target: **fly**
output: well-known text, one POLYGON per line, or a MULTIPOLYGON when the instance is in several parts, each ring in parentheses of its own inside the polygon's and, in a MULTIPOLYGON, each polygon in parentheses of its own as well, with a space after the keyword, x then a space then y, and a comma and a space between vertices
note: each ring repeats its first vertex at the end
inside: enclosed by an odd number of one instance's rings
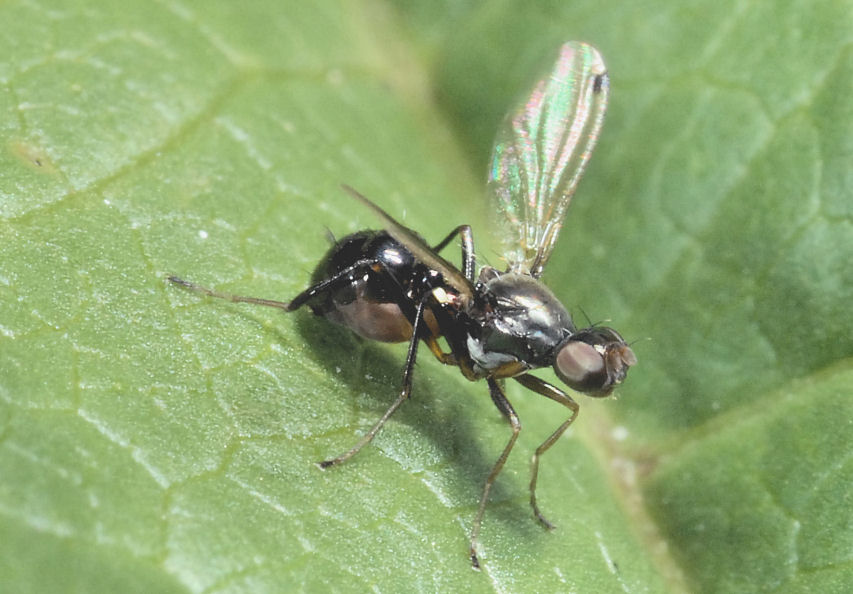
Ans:
POLYGON ((599 135, 607 104, 610 83, 599 51, 583 42, 568 42, 561 47, 556 63, 520 105, 506 117, 495 142, 488 177, 489 194, 499 219, 506 271, 483 265, 477 272, 472 232, 468 225, 459 226, 433 246, 349 186, 343 188, 380 218, 384 229, 357 232, 335 242, 316 267, 309 287, 288 302, 220 293, 170 275, 169 281, 209 296, 294 311, 302 306, 371 340, 409 343, 400 394, 384 414, 350 450, 318 464, 322 469, 345 462, 366 445, 411 394, 414 365, 421 341, 441 363, 458 367, 466 379, 486 381, 492 401, 509 423, 512 433, 485 482, 472 528, 469 555, 473 566, 478 569, 477 542, 490 491, 522 429, 519 418, 505 394, 504 383, 507 377, 569 409, 569 417, 535 450, 531 464, 530 501, 536 519, 548 529, 554 528, 538 508, 536 489, 540 458, 576 419, 580 407, 567 392, 529 373, 538 368, 551 367, 567 387, 597 398, 609 395, 638 359, 616 330, 596 325, 578 330, 566 308, 539 279, 555 246, 566 211, 599 135), (458 237, 461 243, 461 267, 456 267, 439 254, 458 237), (449 350, 443 350, 440 339, 444 339, 449 350))

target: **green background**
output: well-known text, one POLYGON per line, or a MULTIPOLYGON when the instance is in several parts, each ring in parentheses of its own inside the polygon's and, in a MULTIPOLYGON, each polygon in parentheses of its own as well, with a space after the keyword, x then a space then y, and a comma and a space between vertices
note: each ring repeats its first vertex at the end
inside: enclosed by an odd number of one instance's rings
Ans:
POLYGON ((853 3, 846 1, 467 1, 161 2, 0 2, 0 562, 2 592, 555 591, 596 592, 845 592, 853 588, 853 367, 853 166, 853 3), (614 400, 581 399, 581 417, 543 459, 538 498, 557 530, 545 533, 533 520, 527 503, 528 455, 566 415, 560 407, 512 385, 509 394, 525 427, 487 508, 482 535, 482 573, 469 568, 466 541, 484 478, 510 432, 485 391, 425 355, 418 363, 414 396, 357 459, 323 473, 312 463, 346 449, 384 410, 398 390, 404 347, 367 343, 315 317, 205 299, 164 284, 170 272, 232 292, 284 299, 303 289, 331 231, 338 235, 376 224, 372 216, 338 189, 342 181, 357 188, 434 242, 459 223, 472 223, 480 257, 495 260, 482 184, 491 140, 500 120, 546 56, 568 38, 594 42, 609 64, 613 95, 602 136, 544 279, 579 318, 607 319, 633 343, 640 362, 614 400))

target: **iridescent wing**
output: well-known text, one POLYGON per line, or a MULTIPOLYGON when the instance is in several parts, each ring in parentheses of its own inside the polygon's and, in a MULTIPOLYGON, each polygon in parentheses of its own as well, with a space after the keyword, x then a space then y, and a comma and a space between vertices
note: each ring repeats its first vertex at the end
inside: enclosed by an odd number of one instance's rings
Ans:
POLYGON ((566 211, 598 138, 605 114, 609 91, 607 72, 601 54, 592 46, 579 42, 568 42, 561 47, 558 59, 550 71, 535 86, 527 100, 507 116, 496 138, 488 178, 489 191, 496 203, 504 245, 502 254, 511 271, 539 277, 555 245, 566 211))

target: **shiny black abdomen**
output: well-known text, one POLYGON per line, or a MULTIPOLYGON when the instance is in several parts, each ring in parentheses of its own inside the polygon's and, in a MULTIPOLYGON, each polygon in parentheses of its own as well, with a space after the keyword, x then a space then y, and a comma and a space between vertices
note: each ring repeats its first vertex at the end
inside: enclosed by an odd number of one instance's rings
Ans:
POLYGON ((442 284, 442 276, 416 260, 410 252, 386 232, 366 230, 355 233, 338 240, 319 262, 312 276, 312 283, 316 286, 335 278, 333 286, 309 299, 307 303, 315 313, 347 327, 366 338, 387 342, 401 342, 411 339, 412 324, 417 306, 421 299, 434 288, 442 284))
MULTIPOLYGON (((334 277, 360 261, 375 260, 388 272, 396 278, 401 277, 400 282, 405 283, 415 262, 410 252, 383 231, 366 230, 354 233, 336 241, 318 263, 312 275, 312 285, 334 277)), ((388 302, 397 300, 398 294, 392 284, 379 282, 369 282, 363 289, 367 298, 380 302, 388 302)), ((351 283, 342 286, 330 296, 338 303, 350 303, 356 298, 356 288, 365 271, 356 271, 351 276, 351 283)))

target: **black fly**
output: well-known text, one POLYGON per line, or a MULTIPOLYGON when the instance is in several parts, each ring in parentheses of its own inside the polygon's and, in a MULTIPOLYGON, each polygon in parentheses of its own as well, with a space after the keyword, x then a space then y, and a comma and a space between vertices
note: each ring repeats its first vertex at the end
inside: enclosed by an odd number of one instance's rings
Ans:
POLYGON ((632 350, 614 329, 598 326, 577 330, 568 312, 550 290, 538 280, 555 244, 566 210, 599 134, 610 90, 603 60, 594 47, 573 41, 563 46, 554 66, 516 111, 510 113, 496 140, 489 175, 489 188, 499 214, 507 271, 484 266, 477 273, 471 228, 463 224, 436 245, 430 246, 417 233, 405 227, 352 188, 343 188, 381 218, 384 230, 359 232, 338 240, 315 268, 310 287, 288 302, 223 294, 170 275, 169 281, 213 297, 294 311, 305 304, 316 314, 343 325, 366 338, 387 342, 409 342, 401 392, 385 413, 351 449, 319 464, 323 469, 344 462, 366 445, 411 393, 413 371, 420 340, 444 364, 457 366, 468 380, 485 379, 493 402, 510 424, 513 432, 486 480, 472 528, 470 558, 474 567, 480 567, 475 548, 489 493, 519 434, 521 424, 503 389, 506 377, 570 409, 569 417, 534 451, 529 499, 536 518, 547 528, 553 527, 538 509, 536 492, 539 459, 577 418, 578 404, 562 390, 528 373, 536 368, 551 367, 569 388, 597 397, 608 396, 637 360, 632 350), (461 270, 439 255, 458 235, 462 245, 461 270), (450 351, 444 351, 438 339, 444 338, 450 351))

